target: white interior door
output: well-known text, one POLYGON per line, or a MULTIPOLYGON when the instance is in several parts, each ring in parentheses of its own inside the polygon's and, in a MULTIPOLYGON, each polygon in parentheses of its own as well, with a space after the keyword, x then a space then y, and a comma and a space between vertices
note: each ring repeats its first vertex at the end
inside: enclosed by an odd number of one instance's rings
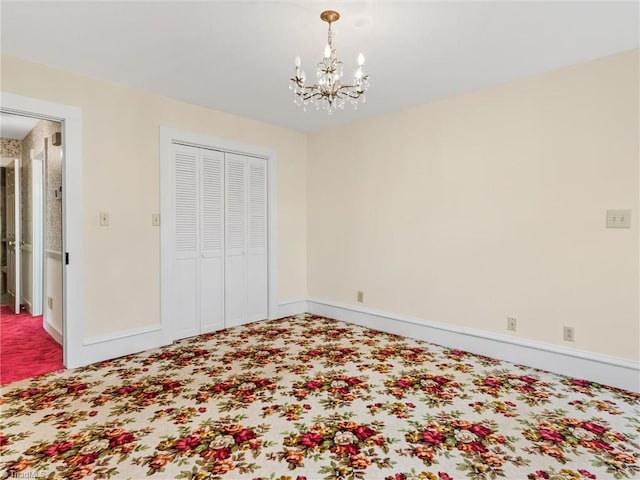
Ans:
POLYGON ((199 286, 200 293, 200 334, 221 329, 225 327, 224 290, 225 264, 224 249, 224 152, 201 149, 199 153, 200 181, 200 278, 199 286))
POLYGON ((31 197, 32 219, 31 229, 32 235, 31 268, 31 315, 35 316, 42 315, 43 311, 43 300, 44 296, 43 292, 44 280, 43 272, 44 242, 44 217, 43 212, 44 208, 43 189, 43 166, 44 152, 41 152, 32 158, 31 178, 32 180, 31 197))
POLYGON ((228 152, 225 156, 225 303, 225 327, 239 325, 246 322, 247 287, 246 243, 247 231, 246 225, 247 221, 247 166, 246 157, 228 152))
POLYGON ((267 202, 267 160, 242 155, 226 153, 226 248, 225 252, 226 262, 225 278, 226 322, 227 327, 267 318, 268 314, 267 202))
POLYGON ((267 164, 265 159, 248 158, 248 192, 247 225, 248 229, 246 257, 247 267, 247 307, 246 316, 248 322, 264 319, 268 317, 268 286, 267 273, 268 269, 267 242, 267 164))
POLYGON ((199 268, 200 264, 198 251, 199 223, 199 215, 198 200, 199 193, 198 170, 198 149, 174 144, 173 159, 175 189, 173 198, 175 219, 174 235, 175 235, 173 258, 172 293, 174 300, 171 315, 171 324, 174 328, 174 338, 178 339, 200 334, 199 303, 199 268))
POLYGON ((161 163, 162 199, 162 272, 163 315, 171 329, 171 339, 175 340, 245 323, 268 318, 269 293, 268 254, 268 159, 213 149, 183 145, 171 142, 170 156, 165 154, 161 163))
POLYGON ((216 151, 174 144, 174 187, 175 247, 173 260, 172 293, 174 306, 172 324, 176 326, 173 337, 178 339, 225 328, 224 292, 225 259, 224 254, 224 153, 216 151))
POLYGON ((21 284, 21 196, 20 173, 20 162, 18 158, 9 164, 6 168, 7 244, 7 277, 8 283, 7 288, 11 298, 13 309, 16 314, 20 314, 21 284))

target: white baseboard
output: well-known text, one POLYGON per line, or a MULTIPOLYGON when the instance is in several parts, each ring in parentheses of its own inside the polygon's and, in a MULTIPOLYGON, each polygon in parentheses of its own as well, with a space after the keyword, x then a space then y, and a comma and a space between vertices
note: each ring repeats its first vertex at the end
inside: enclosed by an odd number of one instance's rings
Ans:
MULTIPOLYGON (((161 325, 157 324, 116 333, 83 338, 82 349, 77 362, 66 366, 70 369, 109 359, 140 352, 146 350, 160 347, 169 343, 161 325)), ((278 318, 305 313, 307 309, 307 303, 305 299, 290 299, 278 304, 274 318, 278 318)))
POLYGON ((84 338, 81 352, 76 363, 67 366, 67 368, 73 368, 87 365, 97 362, 115 358, 159 347, 166 344, 163 331, 162 326, 158 324, 105 335, 94 336, 84 338))
POLYGON ((307 306, 307 300, 300 298, 298 299, 291 299, 280 302, 277 309, 277 315, 273 318, 279 318, 296 315, 304 313, 308 311, 307 306))
POLYGON ((89 337, 85 337, 83 341, 83 346, 89 346, 102 343, 109 343, 114 341, 160 331, 162 330, 162 325, 151 325, 149 326, 141 327, 120 332, 89 337))
POLYGON ((480 330, 460 327, 401 315, 318 299, 307 300, 308 312, 391 333, 426 341, 443 346, 462 350, 573 377, 579 378, 637 392, 640 392, 640 362, 539 342, 502 335, 480 330))
POLYGON ((58 344, 63 345, 63 336, 61 332, 55 327, 52 324, 45 320, 43 320, 43 328, 58 344))

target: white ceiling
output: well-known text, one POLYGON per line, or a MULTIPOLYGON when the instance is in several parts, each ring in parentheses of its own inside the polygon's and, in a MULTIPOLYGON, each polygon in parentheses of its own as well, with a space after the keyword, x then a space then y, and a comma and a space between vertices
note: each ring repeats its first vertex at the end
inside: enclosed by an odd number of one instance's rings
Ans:
POLYGON ((0 113, 0 137, 9 139, 22 140, 26 137, 40 120, 36 118, 16 115, 4 113, 0 113))
POLYGON ((393 111, 634 48, 640 46, 639 3, 606 1, 420 2, 233 1, 117 2, 15 2, 3 0, 1 14, 1 53, 136 87, 188 102, 304 131, 313 131, 393 111), (371 82, 367 103, 354 112, 350 106, 329 117, 325 111, 304 111, 293 104, 293 95, 288 86, 295 56, 300 53, 308 74, 312 73, 326 43, 326 24, 319 19, 319 13, 328 7, 338 10, 342 17, 334 26, 334 43, 348 77, 355 68, 357 52, 364 51, 371 82))

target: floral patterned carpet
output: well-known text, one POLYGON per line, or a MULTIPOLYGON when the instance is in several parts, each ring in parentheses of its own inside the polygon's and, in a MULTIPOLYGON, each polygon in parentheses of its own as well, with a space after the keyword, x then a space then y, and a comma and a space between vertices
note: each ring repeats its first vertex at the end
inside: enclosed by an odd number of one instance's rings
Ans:
POLYGON ((268 320, 188 339, 167 347, 4 386, 1 399, 0 476, 6 478, 93 479, 268 479, 291 480, 334 479, 429 480, 540 479, 563 480, 640 478, 640 394, 570 378, 310 315, 268 320))

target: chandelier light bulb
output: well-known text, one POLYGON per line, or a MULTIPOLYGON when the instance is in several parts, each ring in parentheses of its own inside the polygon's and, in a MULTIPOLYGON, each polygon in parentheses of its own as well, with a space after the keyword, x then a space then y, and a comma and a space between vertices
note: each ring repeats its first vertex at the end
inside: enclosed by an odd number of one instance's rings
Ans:
POLYGON ((306 85, 306 74, 301 69, 301 60, 298 55, 295 59, 295 76, 291 80, 291 84, 296 100, 296 104, 305 107, 310 104, 318 109, 325 109, 330 115, 334 110, 343 109, 347 102, 357 107, 358 102, 364 102, 364 95, 368 87, 368 76, 364 69, 365 57, 361 52, 357 58, 357 67, 352 84, 345 85, 341 83, 343 73, 342 62, 338 60, 332 40, 332 23, 336 22, 340 17, 339 13, 331 10, 321 12, 321 19, 329 24, 327 40, 321 61, 317 64, 315 84, 306 85))

